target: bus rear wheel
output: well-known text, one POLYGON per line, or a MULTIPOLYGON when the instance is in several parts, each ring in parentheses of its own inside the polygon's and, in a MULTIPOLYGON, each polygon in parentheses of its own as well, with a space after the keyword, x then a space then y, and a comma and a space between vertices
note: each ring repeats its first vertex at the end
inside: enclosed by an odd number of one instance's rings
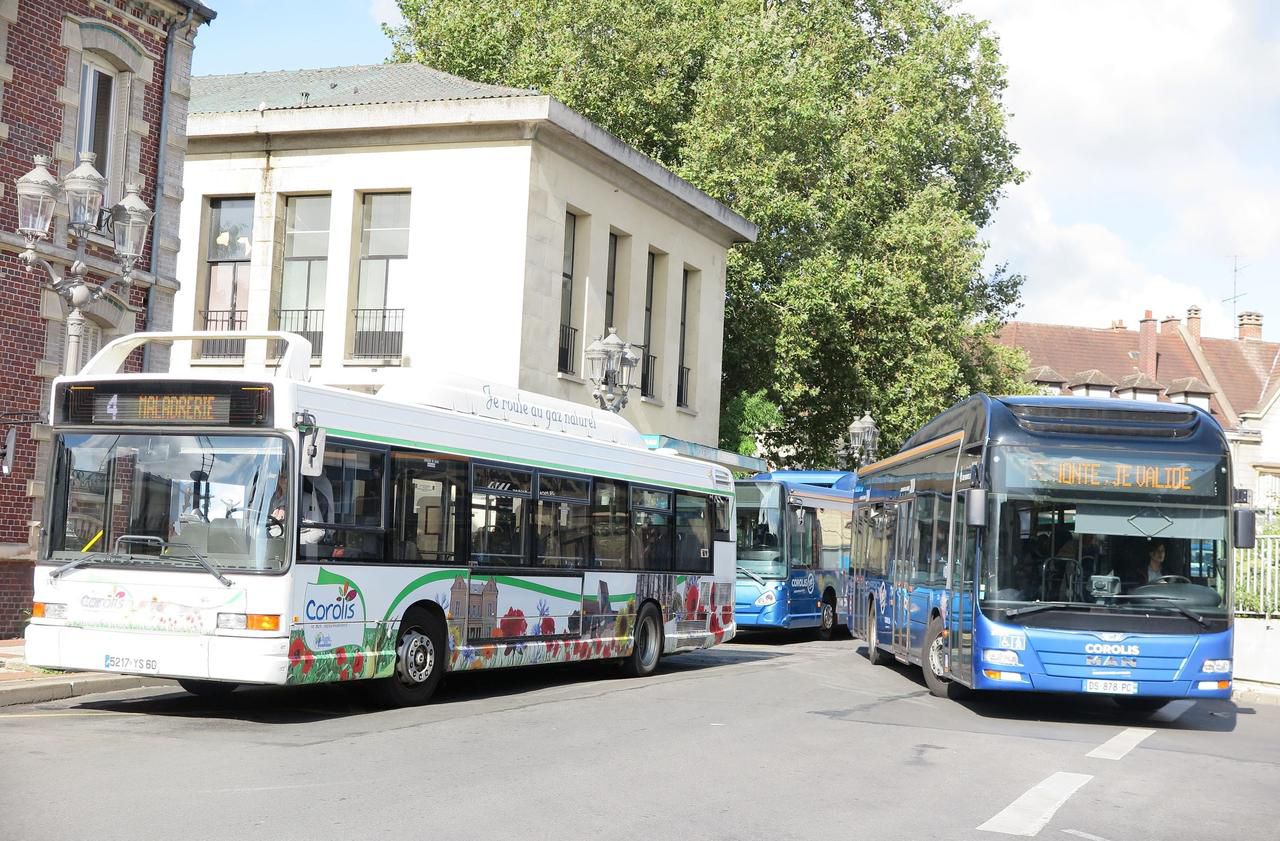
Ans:
POLYGON ((177 682, 182 689, 195 696, 207 699, 218 699, 227 697, 237 688, 238 684, 230 682, 185 678, 179 678, 177 682))
POLYGON ((834 596, 829 593, 824 595, 821 605, 820 624, 818 630, 818 636, 823 640, 830 640, 834 638, 836 631, 836 608, 834 596))
POLYGON ((656 670, 663 648, 663 633, 658 611, 651 602, 642 606, 636 621, 634 641, 632 653, 623 660, 623 673, 629 677, 642 677, 650 675, 656 670))
POLYGON ((873 598, 868 603, 868 609, 866 625, 867 644, 867 659, 872 666, 879 666, 887 664, 889 658, 884 651, 878 647, 878 623, 876 617, 876 604, 873 598))
POLYGON ((411 706, 424 704, 430 699, 442 679, 446 666, 447 653, 444 624, 433 612, 420 608, 412 608, 404 614, 397 640, 393 675, 375 681, 376 699, 386 706, 411 706))
POLYGON ((936 616, 930 620, 921 652, 921 663, 926 685, 930 693, 936 697, 950 697, 950 682, 945 673, 945 651, 946 645, 941 618, 936 616))

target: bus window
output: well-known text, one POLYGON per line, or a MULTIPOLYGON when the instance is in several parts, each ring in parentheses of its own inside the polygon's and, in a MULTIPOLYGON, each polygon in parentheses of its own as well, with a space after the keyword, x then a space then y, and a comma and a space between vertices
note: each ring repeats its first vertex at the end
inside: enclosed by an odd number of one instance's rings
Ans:
POLYGON ((462 561, 458 554, 463 538, 463 518, 459 517, 457 509, 462 500, 466 482, 467 466, 465 461, 433 454, 411 453, 395 453, 393 457, 394 488, 392 560, 401 561, 427 560, 436 563, 456 564, 462 561))
POLYGON ((591 535, 592 555, 591 566, 601 569, 621 569, 627 565, 627 483, 606 479, 596 479, 591 500, 591 535))
POLYGON ((789 561, 792 569, 810 569, 814 568, 815 542, 815 535, 819 534, 815 510, 811 508, 789 508, 792 519, 789 530, 789 561))
POLYGON ((302 477, 302 492, 300 496, 300 520, 299 557, 305 560, 336 558, 359 561, 383 560, 385 531, 382 517, 384 453, 347 447, 330 442, 326 447, 322 475, 314 477, 302 477))
POLYGON ((816 514, 820 538, 820 548, 817 554, 818 567, 825 570, 836 570, 846 567, 849 547, 848 526, 847 513, 834 509, 819 509, 816 514))
POLYGON ((712 572, 712 563, 710 547, 710 526, 707 516, 707 501, 705 497, 698 495, 678 493, 676 497, 676 536, 675 567, 676 571, 706 574, 712 572))
POLYGON ((672 547, 674 532, 672 518, 672 495, 669 491, 632 487, 631 492, 631 569, 642 570, 669 570, 672 565, 672 547))
POLYGON ((471 516, 472 544, 471 559, 476 564, 518 566, 527 564, 527 538, 528 504, 532 486, 532 473, 526 470, 492 465, 473 465, 471 516))
POLYGON ((591 484, 590 479, 543 473, 538 475, 538 498, 536 507, 534 537, 535 541, 534 564, 539 566, 558 567, 585 567, 587 563, 589 538, 591 527, 591 484))

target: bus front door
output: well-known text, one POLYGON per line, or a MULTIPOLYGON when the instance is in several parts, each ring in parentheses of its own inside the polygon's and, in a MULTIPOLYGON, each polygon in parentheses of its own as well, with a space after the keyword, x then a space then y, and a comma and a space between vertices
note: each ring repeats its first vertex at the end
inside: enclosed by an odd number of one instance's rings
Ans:
POLYGON ((911 578, 915 566, 909 557, 896 556, 893 565, 892 583, 893 587, 893 608, 891 617, 893 653, 900 659, 905 660, 910 649, 911 578))

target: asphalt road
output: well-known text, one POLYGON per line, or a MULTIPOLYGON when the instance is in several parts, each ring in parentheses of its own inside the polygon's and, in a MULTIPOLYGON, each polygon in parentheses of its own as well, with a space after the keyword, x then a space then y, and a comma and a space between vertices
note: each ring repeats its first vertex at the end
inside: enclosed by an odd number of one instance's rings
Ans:
POLYGON ((1064 841, 1231 838, 1280 839, 1280 707, 1176 702, 1151 718, 1122 714, 1107 700, 1007 696, 955 702, 930 697, 912 669, 869 666, 855 641, 772 637, 666 660, 654 678, 628 681, 607 665, 541 668, 451 678, 433 705, 410 710, 372 711, 348 688, 241 690, 223 703, 200 700, 176 690, 141 690, 0 711, 0 839, 307 839, 733 839, 988 839, 1027 836, 1064 841))

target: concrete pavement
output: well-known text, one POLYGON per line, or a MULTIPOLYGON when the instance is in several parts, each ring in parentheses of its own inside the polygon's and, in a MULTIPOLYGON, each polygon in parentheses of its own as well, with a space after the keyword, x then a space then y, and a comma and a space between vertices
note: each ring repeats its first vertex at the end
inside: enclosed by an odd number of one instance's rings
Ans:
POLYGON ((147 687, 175 685, 173 681, 161 678, 113 674, 58 672, 28 666, 25 661, 25 644, 23 639, 0 640, 0 707, 22 704, 39 703, 100 693, 147 687))

